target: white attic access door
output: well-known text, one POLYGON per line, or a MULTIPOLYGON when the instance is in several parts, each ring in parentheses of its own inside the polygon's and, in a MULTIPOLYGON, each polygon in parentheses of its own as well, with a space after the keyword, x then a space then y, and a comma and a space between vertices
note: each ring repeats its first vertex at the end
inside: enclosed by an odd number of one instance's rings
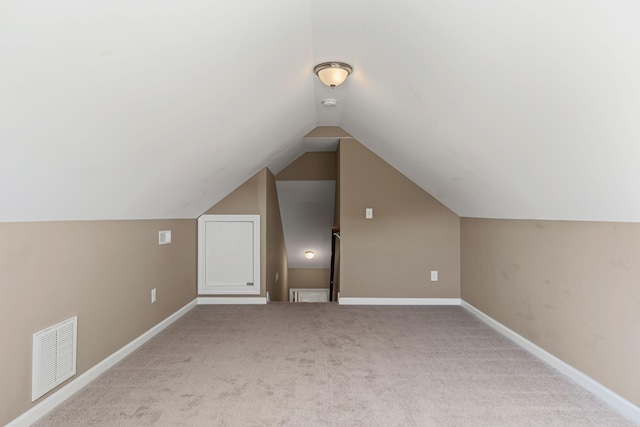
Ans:
POLYGON ((198 221, 198 294, 260 294, 260 215, 202 215, 198 221))

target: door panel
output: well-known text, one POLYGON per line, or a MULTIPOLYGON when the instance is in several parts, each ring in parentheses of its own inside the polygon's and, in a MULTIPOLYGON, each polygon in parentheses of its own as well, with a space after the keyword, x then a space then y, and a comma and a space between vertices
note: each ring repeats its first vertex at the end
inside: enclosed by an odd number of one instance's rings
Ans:
POLYGON ((258 215, 205 215, 199 218, 199 275, 198 280, 199 294, 260 294, 259 266, 260 262, 259 245, 260 228, 258 215))

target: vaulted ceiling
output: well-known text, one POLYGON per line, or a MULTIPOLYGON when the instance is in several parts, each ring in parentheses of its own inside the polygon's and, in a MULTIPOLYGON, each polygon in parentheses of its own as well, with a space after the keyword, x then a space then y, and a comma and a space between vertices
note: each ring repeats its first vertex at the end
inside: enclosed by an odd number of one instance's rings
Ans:
POLYGON ((195 218, 265 165, 275 173, 306 150, 302 137, 317 125, 339 125, 461 216, 515 218, 640 221, 640 2, 616 0, 598 1, 548 0, 517 2, 504 0, 472 1, 274 0, 270 1, 194 0, 171 2, 152 0, 99 2, 0 0, 0 221, 163 218, 195 218), (331 60, 345 61, 355 69, 345 84, 333 90, 323 86, 311 71, 316 63, 331 60), (320 105, 321 99, 336 98, 339 105, 331 110, 320 105))

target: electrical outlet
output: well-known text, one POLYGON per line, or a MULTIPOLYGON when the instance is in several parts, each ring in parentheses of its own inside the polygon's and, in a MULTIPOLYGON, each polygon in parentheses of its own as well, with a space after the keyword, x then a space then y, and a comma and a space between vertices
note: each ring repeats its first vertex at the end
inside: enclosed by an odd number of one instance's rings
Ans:
POLYGON ((431 281, 433 282, 437 282, 438 280, 438 271, 431 271, 431 281))
POLYGON ((153 288, 151 291, 151 303, 155 303, 156 301, 156 288, 153 288))

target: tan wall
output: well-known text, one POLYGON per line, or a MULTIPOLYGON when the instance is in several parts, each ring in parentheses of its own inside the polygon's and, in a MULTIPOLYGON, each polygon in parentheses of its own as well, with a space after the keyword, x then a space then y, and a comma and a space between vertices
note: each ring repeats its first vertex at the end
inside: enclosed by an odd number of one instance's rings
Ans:
POLYGON ((219 202, 202 214, 234 214, 243 215, 260 214, 260 199, 261 183, 266 183, 266 169, 263 169, 250 178, 219 202))
POLYGON ((111 221, 0 223, 0 339, 2 343, 0 354, 1 383, 0 392, 0 425, 4 425, 31 407, 31 370, 32 333, 77 315, 78 330, 77 373, 74 379, 194 299, 196 295, 196 220, 146 220, 142 221, 111 221), (172 229, 172 244, 158 246, 158 230, 172 229), (157 303, 150 304, 150 294, 153 287, 157 288, 157 303))
POLYGON ((462 298, 488 315, 637 405, 640 401, 640 376, 638 368, 640 353, 640 224, 551 221, 493 220, 463 218, 461 222, 462 274, 462 298))
MULTIPOLYGON (((260 215, 260 251, 261 257, 260 264, 261 288, 260 296, 264 297, 269 289, 271 301, 281 301, 285 298, 287 282, 286 254, 275 185, 275 179, 273 175, 268 169, 264 168, 203 214, 237 214, 242 215, 255 214, 260 215), (276 285, 276 272, 278 276, 278 284, 276 285)), ((255 295, 235 295, 239 297, 252 297, 255 295)), ((233 296, 227 294, 223 296, 233 296)))
POLYGON ((290 268, 288 276, 290 288, 329 288, 330 273, 330 269, 293 268, 290 268))
POLYGON ((300 156, 279 173, 276 176, 276 180, 336 180, 336 171, 337 165, 335 152, 307 152, 300 156))
POLYGON ((340 290, 342 297, 422 297, 427 298, 450 297, 456 298, 460 296, 460 238, 459 217, 360 143, 352 139, 343 139, 340 143, 340 221, 341 235, 340 290), (439 282, 430 282, 430 270, 439 270, 439 282), (371 221, 364 218, 367 206, 374 209, 374 217, 371 221))
POLYGON ((318 126, 304 136, 306 137, 313 138, 347 138, 352 136, 339 126, 318 126))
MULTIPOLYGON (((266 192, 267 172, 266 168, 260 171, 246 181, 244 183, 218 203, 207 210, 204 214, 239 215, 260 215, 260 254, 261 258, 260 263, 260 273, 261 289, 260 296, 265 297, 267 288, 266 281, 267 240, 266 203, 267 196, 266 192)), ((253 297, 256 295, 234 295, 238 297, 253 297)), ((226 294, 223 296, 235 296, 226 294)), ((201 296, 211 296, 209 294, 201 296)))
POLYGON ((272 301, 288 301, 288 263, 277 193, 275 178, 271 172, 267 170, 267 243, 267 287, 272 301))

